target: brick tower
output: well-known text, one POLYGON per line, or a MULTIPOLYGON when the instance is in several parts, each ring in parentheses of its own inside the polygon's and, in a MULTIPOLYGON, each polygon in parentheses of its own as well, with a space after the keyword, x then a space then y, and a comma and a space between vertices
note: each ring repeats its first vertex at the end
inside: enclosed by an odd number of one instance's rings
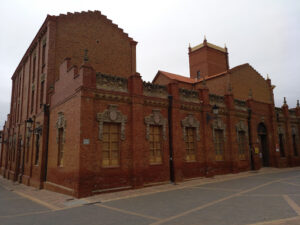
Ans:
POLYGON ((202 43, 194 47, 189 47, 189 55, 190 77, 196 79, 210 76, 227 71, 229 69, 228 56, 227 47, 223 48, 212 44, 207 42, 206 37, 202 43))

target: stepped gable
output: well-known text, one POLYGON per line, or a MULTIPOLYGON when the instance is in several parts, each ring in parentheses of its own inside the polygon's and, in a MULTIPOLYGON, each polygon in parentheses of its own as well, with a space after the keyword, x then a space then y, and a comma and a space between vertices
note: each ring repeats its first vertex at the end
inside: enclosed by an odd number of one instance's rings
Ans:
POLYGON ((107 16, 102 14, 101 11, 95 10, 96 11, 92 11, 88 10, 89 11, 85 11, 70 13, 72 12, 67 12, 67 14, 59 14, 59 16, 53 16, 58 19, 60 18, 69 17, 79 17, 88 15, 97 17, 105 20, 109 24, 121 33, 127 38, 131 41, 136 42, 127 34, 129 33, 124 32, 124 30, 116 25, 118 24, 113 23, 113 21, 108 18, 107 17, 107 16))
POLYGON ((109 19, 99 11, 98 10, 92 11, 88 10, 90 11, 85 11, 70 13, 72 12, 67 12, 67 14, 59 14, 58 16, 52 15, 47 14, 47 16, 42 25, 39 29, 37 33, 26 51, 16 69, 13 74, 12 79, 19 71, 22 66, 26 61, 28 56, 33 50, 36 46, 36 44, 37 40, 41 38, 47 31, 47 23, 50 21, 55 21, 60 18, 69 17, 79 17, 85 15, 90 15, 97 16, 97 17, 105 19, 109 24, 116 29, 132 42, 136 43, 138 43, 126 33, 125 33, 123 29, 120 28, 109 19))

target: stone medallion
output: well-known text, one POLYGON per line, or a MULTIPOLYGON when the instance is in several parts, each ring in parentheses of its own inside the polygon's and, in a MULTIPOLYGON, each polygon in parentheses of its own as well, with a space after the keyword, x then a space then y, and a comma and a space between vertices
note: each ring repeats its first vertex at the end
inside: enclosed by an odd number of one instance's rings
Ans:
POLYGON ((159 124, 160 120, 160 115, 158 114, 154 114, 154 122, 157 124, 159 124))
POLYGON ((117 118, 117 112, 115 111, 111 111, 110 113, 110 117, 111 121, 115 121, 117 118))
POLYGON ((191 116, 190 115, 188 119, 189 125, 193 125, 194 120, 195 119, 191 116))

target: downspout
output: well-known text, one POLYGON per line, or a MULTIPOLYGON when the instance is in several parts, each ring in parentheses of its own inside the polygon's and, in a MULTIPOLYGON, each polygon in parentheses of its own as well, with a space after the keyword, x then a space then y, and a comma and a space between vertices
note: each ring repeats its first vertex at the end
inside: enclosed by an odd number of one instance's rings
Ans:
POLYGON ((169 139, 169 157, 170 175, 170 181, 174 183, 175 182, 174 171, 173 154, 173 141, 172 124, 172 110, 173 96, 169 95, 168 98, 169 102, 168 111, 168 115, 169 139))
POLYGON ((252 140, 251 131, 251 117, 252 113, 251 109, 248 109, 248 136, 249 140, 250 156, 251 170, 255 170, 254 165, 254 163, 253 152, 251 138, 252 140))
POLYGON ((48 104, 44 104, 44 109, 45 117, 47 118, 46 125, 47 126, 46 135, 45 152, 45 165, 43 181, 45 182, 47 179, 47 175, 48 159, 48 152, 49 136, 49 131, 50 119, 49 106, 48 104))

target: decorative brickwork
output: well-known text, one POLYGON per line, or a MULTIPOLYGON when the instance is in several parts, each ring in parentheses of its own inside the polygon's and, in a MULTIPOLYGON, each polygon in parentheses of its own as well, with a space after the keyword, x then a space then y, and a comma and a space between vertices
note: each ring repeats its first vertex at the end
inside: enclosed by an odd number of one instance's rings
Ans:
POLYGON ((62 142, 65 143, 66 131, 66 122, 63 111, 58 113, 58 118, 56 122, 57 135, 56 136, 56 142, 59 143, 59 129, 63 129, 63 131, 62 142))
POLYGON ((248 136, 248 128, 245 121, 240 121, 236 124, 236 128, 237 136, 239 132, 245 132, 246 136, 248 136))
POLYGON ((197 91, 190 90, 186 89, 179 89, 180 97, 181 100, 183 101, 192 102, 199 103, 199 95, 197 91))
POLYGON ((191 127, 195 128, 196 130, 196 137, 197 141, 200 141, 200 137, 199 132, 200 122, 197 120, 195 118, 192 114, 189 114, 186 118, 181 121, 182 128, 183 132, 183 138, 185 141, 187 137, 186 132, 186 128, 191 127))
POLYGON ((143 93, 145 96, 156 97, 163 98, 167 98, 168 94, 166 87, 166 86, 154 84, 149 82, 143 82, 143 93))
POLYGON ((245 101, 243 101, 235 99, 234 101, 235 105, 235 108, 239 110, 246 111, 247 111, 247 106, 245 101))
POLYGON ((227 49, 210 44, 205 40, 202 44, 189 49, 190 69, 190 78, 159 70, 152 83, 142 81, 142 77, 136 70, 136 42, 98 10, 57 16, 48 16, 20 62, 12 77, 11 110, 3 129, 3 139, 0 157, 0 173, 6 178, 39 188, 45 188, 79 197, 87 196, 100 192, 140 187, 171 181, 179 182, 191 178, 244 171, 252 169, 258 170, 263 166, 281 167, 300 166, 299 143, 300 106, 298 102, 295 108, 289 108, 286 103, 280 108, 274 108, 273 92, 274 86, 269 78, 265 79, 252 67, 247 63, 229 69, 227 49), (264 128, 264 132, 258 132, 259 124, 264 128), (25 146, 21 147, 21 141, 25 137, 25 146), (20 160, 20 156, 25 156, 25 160, 20 160))
POLYGON ((149 140, 150 132, 150 125, 155 125, 162 126, 162 131, 163 139, 165 140, 167 139, 166 135, 166 131, 167 119, 163 118, 162 114, 161 114, 160 110, 156 109, 153 109, 151 114, 150 115, 145 117, 146 131, 146 139, 149 140))
POLYGON ((211 105, 216 105, 220 107, 224 107, 225 105, 224 98, 223 96, 219 96, 214 94, 210 94, 209 96, 209 100, 211 105))
POLYGON ((278 129, 278 134, 280 134, 285 135, 285 131, 283 127, 281 126, 279 126, 278 129))
POLYGON ((97 83, 96 87, 99 89, 101 89, 113 91, 127 92, 128 90, 127 84, 127 80, 126 78, 114 76, 97 73, 96 78, 97 83))
POLYGON ((124 115, 118 110, 117 111, 118 106, 116 105, 109 105, 107 110, 106 110, 102 113, 98 113, 97 116, 97 120, 99 124, 99 132, 98 136, 99 140, 102 140, 103 136, 103 123, 107 122, 108 123, 120 123, 121 125, 120 138, 121 140, 125 140, 125 125, 127 121, 127 117, 124 115))
POLYGON ((213 141, 216 142, 216 138, 215 131, 217 130, 221 130, 223 131, 224 141, 226 141, 226 126, 222 120, 221 118, 217 118, 213 121, 212 125, 213 137, 213 141))

